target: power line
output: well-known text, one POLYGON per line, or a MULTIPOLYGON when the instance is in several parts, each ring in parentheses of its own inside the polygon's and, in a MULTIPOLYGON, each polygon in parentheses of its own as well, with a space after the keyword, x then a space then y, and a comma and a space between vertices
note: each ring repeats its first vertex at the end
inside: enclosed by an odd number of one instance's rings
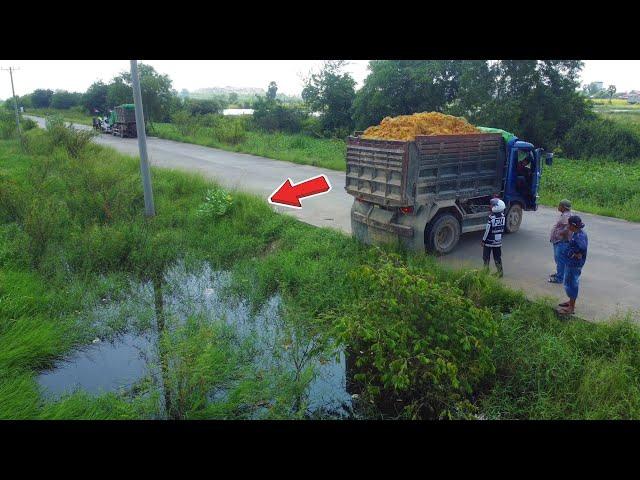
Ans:
POLYGON ((18 110, 17 99, 15 93, 13 77, 13 70, 19 70, 19 68, 10 67, 8 68, 0 68, 4 71, 9 71, 11 82, 12 92, 14 101, 14 105, 16 118, 17 127, 19 135, 20 140, 22 141, 22 132, 20 122, 20 118, 18 110))

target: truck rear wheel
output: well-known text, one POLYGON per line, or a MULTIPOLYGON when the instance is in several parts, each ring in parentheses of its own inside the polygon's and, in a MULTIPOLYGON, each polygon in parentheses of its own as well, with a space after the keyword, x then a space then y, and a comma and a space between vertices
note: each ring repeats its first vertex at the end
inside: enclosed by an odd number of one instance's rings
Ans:
POLYGON ((460 224, 457 218, 453 214, 445 213, 437 216, 431 221, 425 233, 425 244, 428 251, 442 255, 449 253, 453 250, 459 241, 461 230, 460 224))
POLYGON ((514 233, 518 231, 522 222, 523 212, 522 208, 518 203, 511 205, 506 215, 505 228, 506 233, 514 233))

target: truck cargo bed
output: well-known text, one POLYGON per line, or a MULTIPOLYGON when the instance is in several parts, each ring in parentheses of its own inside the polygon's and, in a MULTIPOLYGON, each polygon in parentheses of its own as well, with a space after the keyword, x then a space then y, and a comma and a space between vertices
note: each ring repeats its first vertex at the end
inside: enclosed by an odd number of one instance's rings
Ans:
POLYGON ((462 200, 502 192, 505 160, 503 139, 500 134, 483 133, 463 135, 419 136, 413 141, 398 141, 366 139, 351 135, 347 141, 346 191, 353 196, 378 204, 389 206, 412 206, 440 200, 455 199, 462 200))

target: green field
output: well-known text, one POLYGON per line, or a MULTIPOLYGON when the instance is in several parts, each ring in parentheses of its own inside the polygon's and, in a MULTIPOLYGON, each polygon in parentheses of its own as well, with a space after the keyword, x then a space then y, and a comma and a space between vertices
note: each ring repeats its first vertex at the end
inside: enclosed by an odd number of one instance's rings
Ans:
MULTIPOLYGON (((281 327, 288 334, 275 347, 279 355, 324 355, 327 363, 341 344, 358 360, 352 366, 363 400, 362 415, 368 418, 474 418, 475 414, 488 418, 640 418, 640 330, 628 320, 594 323, 558 320, 548 303, 532 302, 478 271, 448 270, 429 257, 363 246, 341 233, 300 223, 290 216, 276 214, 259 198, 233 191, 229 210, 218 208, 230 199, 213 184, 197 176, 161 169, 152 170, 158 217, 144 219, 138 161, 92 143, 80 149, 71 135, 35 129, 27 132, 27 153, 22 153, 17 140, 0 140, 0 418, 102 419, 113 418, 303 418, 306 402, 302 393, 314 377, 315 366, 292 372, 252 361, 256 345, 237 341, 237 331, 220 321, 204 319, 194 313, 182 326, 157 313, 172 327, 163 327, 158 341, 164 386, 161 390, 150 376, 126 390, 93 396, 79 391, 56 400, 44 397, 35 379, 39 372, 93 339, 146 331, 154 319, 125 309, 123 315, 92 315, 91 311, 110 312, 137 291, 181 261, 192 267, 207 261, 213 270, 230 272, 230 295, 242 295, 255 309, 277 294, 282 298, 281 327), (211 401, 210 392, 222 389, 226 394, 211 401), (171 407, 161 408, 163 397, 171 407)), ((134 301, 129 308, 145 308, 134 301)))

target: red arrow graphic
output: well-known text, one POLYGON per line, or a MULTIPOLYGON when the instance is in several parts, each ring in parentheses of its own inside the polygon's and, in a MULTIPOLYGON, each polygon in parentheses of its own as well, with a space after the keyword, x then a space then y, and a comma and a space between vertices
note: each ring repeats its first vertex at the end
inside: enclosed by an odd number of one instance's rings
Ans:
POLYGON ((302 208, 300 201, 301 198, 305 198, 325 193, 331 190, 331 185, 325 175, 319 175, 293 185, 290 177, 274 191, 268 199, 269 203, 277 205, 282 205, 295 208, 302 208))

